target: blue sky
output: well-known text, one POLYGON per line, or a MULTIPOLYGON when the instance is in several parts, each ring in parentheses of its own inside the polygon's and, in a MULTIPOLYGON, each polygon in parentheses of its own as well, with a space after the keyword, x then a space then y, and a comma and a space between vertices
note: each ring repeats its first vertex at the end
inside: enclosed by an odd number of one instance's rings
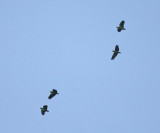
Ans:
POLYGON ((160 84, 159 86, 160 78, 160 51, 160 20, 159 9, 160 2, 157 0, 136 0, 132 1, 124 0, 118 1, 114 0, 110 1, 104 0, 80 0, 76 1, 72 0, 50 0, 46 1, 42 0, 32 0, 22 1, 18 0, 12 1, 10 0, 0 1, 0 14, 1 18, 0 25, 0 82, 1 94, 0 101, 1 109, 0 132, 5 133, 48 133, 52 132, 59 133, 160 133, 160 84), (121 53, 112 61, 111 59, 112 51, 117 43, 119 45, 121 53), (51 100, 47 99, 49 92, 52 88, 56 88, 60 94, 51 100), (125 25, 126 31, 117 32, 115 27, 119 25, 121 20, 125 20, 125 25), (40 108, 47 103, 49 112, 42 116, 40 112, 40 108))

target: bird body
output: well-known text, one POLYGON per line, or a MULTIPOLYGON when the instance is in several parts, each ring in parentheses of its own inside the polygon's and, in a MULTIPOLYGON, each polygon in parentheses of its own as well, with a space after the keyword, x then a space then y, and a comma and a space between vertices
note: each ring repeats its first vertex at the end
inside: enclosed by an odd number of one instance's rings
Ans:
POLYGON ((118 53, 122 53, 114 50, 111 51, 118 54, 118 53))
POLYGON ((51 94, 49 95, 48 99, 50 99, 56 95, 57 94, 59 94, 56 89, 52 89, 54 90, 50 91, 51 94))
POLYGON ((43 108, 39 108, 41 109, 41 114, 44 115, 46 111, 47 112, 50 112, 47 110, 48 106, 46 105, 44 105, 43 108))
POLYGON ((112 60, 119 54, 117 53, 122 53, 120 52, 119 51, 119 46, 117 45, 116 44, 115 48, 116 49, 111 51, 114 52, 111 59, 112 60))
POLYGON ((123 19, 119 25, 119 27, 116 27, 118 32, 121 32, 121 30, 126 30, 124 27, 124 25, 125 21, 123 19))

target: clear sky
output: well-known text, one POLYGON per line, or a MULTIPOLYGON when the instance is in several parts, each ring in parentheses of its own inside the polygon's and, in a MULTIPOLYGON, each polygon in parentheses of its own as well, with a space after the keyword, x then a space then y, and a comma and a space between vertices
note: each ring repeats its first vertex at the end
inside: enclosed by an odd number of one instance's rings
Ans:
POLYGON ((1 18, 0 25, 0 112, 0 133, 99 133, 160 133, 160 35, 160 0, 135 0, 131 1, 127 0, 71 0, 29 0, 25 1, 19 0, 0 0, 0 14, 1 18), (111 60, 112 52, 117 44, 119 45, 121 53, 113 60, 111 60), (54 88, 58 89, 59 95, 48 101, 49 91, 54 88), (125 20, 125 26, 126 30, 119 33, 116 28, 122 20, 125 20), (42 116, 39 108, 46 104, 49 112, 42 116))

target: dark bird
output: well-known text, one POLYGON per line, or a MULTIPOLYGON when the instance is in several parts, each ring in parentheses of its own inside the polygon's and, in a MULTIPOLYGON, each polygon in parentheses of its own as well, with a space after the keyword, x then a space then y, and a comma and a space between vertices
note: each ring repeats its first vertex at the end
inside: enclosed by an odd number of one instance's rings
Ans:
POLYGON ((54 90, 50 91, 51 94, 49 95, 48 99, 50 99, 56 95, 57 94, 59 94, 56 89, 52 89, 54 90))
POLYGON ((44 115, 46 111, 47 112, 50 112, 47 110, 48 106, 46 105, 44 105, 43 108, 39 108, 41 109, 41 114, 44 115))
POLYGON ((121 32, 121 30, 126 30, 124 27, 124 25, 125 21, 123 19, 119 25, 119 27, 116 27, 118 32, 121 32))
POLYGON ((119 46, 117 45, 116 44, 115 48, 116 49, 111 51, 114 52, 111 59, 112 60, 119 54, 117 53, 122 53, 120 52, 119 51, 119 46))

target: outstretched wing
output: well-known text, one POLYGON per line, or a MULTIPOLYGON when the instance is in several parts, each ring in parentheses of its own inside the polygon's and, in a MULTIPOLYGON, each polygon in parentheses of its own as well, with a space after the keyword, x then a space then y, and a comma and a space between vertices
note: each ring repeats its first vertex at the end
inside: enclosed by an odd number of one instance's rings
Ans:
POLYGON ((112 56, 111 60, 112 60, 116 57, 118 53, 114 53, 112 56))
POLYGON ((123 19, 119 25, 120 27, 124 27, 124 25, 125 21, 123 19))
POLYGON ((57 94, 57 90, 55 89, 51 90, 53 91, 53 93, 57 94))
POLYGON ((51 93, 48 98, 49 99, 50 99, 56 95, 56 93, 51 93))
POLYGON ((49 106, 45 105, 43 107, 46 111, 48 107, 49 106))
POLYGON ((119 52, 119 46, 117 44, 115 47, 115 51, 119 52))
POLYGON ((45 111, 41 110, 41 114, 44 115, 45 113, 45 111))
POLYGON ((121 29, 119 28, 116 30, 119 32, 121 32, 121 29))

